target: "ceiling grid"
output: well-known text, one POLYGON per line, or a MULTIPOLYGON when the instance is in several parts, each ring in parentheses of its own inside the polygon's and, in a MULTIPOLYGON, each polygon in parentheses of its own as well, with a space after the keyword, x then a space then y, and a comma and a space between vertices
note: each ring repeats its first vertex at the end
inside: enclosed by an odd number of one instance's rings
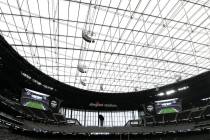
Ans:
POLYGON ((26 0, 0 0, 0 32, 18 53, 37 68, 48 75, 56 79, 69 85, 88 90, 107 93, 113 93, 139 91, 157 87, 176 82, 177 80, 190 78, 191 77, 210 70, 210 37, 209 33, 210 29, 210 2, 207 0, 149 0, 145 1, 127 0, 26 0))

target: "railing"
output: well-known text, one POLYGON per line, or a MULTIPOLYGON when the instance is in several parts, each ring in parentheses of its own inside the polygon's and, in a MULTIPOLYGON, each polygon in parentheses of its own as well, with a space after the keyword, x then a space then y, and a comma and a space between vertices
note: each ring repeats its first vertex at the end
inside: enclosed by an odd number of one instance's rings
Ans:
POLYGON ((163 125, 178 124, 189 123, 196 122, 205 121, 210 119, 210 106, 205 106, 205 107, 197 109, 194 108, 190 110, 185 110, 181 112, 177 113, 175 113, 159 114, 152 116, 145 116, 141 118, 143 119, 137 120, 131 120, 127 122, 125 126, 159 126, 163 125))

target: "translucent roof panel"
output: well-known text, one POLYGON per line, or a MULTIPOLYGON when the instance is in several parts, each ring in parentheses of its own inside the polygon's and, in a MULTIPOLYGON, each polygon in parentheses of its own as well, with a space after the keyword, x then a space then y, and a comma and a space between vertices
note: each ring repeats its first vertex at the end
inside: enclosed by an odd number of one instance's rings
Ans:
POLYGON ((191 77, 210 70, 210 0, 0 0, 0 32, 16 51, 28 61, 43 72, 56 79, 69 85, 88 90, 100 92, 113 93, 138 91, 158 87, 191 77))

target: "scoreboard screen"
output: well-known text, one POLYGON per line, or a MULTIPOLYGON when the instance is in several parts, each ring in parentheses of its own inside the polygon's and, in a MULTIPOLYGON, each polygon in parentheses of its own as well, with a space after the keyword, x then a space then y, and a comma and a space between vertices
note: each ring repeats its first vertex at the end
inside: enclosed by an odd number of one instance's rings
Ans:
POLYGON ((39 92, 28 89, 27 90, 26 88, 22 90, 21 103, 24 106, 37 109, 44 110, 49 110, 49 95, 44 94, 39 92))
POLYGON ((165 100, 155 101, 155 109, 157 114, 161 114, 172 113, 179 112, 183 109, 182 108, 181 100, 177 98, 173 98, 175 99, 169 99, 165 100))

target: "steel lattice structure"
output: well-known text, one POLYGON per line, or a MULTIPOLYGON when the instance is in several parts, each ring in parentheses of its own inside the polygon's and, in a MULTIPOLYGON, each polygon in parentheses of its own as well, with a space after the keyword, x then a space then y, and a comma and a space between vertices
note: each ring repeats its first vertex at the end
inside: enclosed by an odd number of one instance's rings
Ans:
POLYGON ((210 70, 210 1, 206 0, 0 0, 0 32, 19 54, 40 70, 52 77, 62 82, 80 88, 100 92, 109 92, 113 93, 137 91, 148 89, 161 86, 194 76, 204 72, 210 70), (87 42, 82 35, 83 30, 91 34, 89 36, 94 37, 94 42, 87 42))

